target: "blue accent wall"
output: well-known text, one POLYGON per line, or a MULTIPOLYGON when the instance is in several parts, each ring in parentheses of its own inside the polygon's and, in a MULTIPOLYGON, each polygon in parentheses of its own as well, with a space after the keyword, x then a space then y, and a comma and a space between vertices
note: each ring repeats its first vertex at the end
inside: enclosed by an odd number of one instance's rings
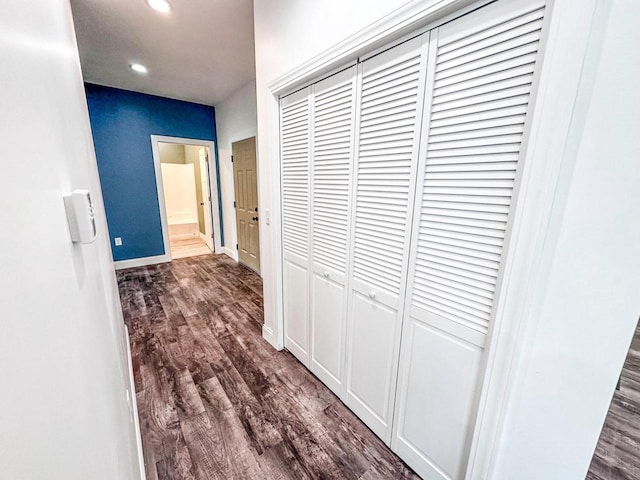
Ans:
MULTIPOLYGON (((90 119, 114 260, 125 260, 164 254, 163 240, 151 140, 150 135, 159 135, 203 140, 216 141, 215 115, 213 107, 97 85, 85 84, 90 119), (113 237, 121 237, 124 245, 116 247, 113 242, 113 237)), ((219 178, 216 143, 215 161, 218 184, 219 178)), ((220 190, 218 186, 219 205, 221 205, 220 190)))

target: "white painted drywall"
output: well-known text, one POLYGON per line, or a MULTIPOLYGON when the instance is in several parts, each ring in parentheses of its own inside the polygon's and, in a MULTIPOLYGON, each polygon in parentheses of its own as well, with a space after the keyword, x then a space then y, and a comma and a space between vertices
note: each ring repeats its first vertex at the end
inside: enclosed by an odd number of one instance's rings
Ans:
MULTIPOLYGON (((540 262, 544 265, 545 275, 532 293, 533 303, 515 373, 512 391, 506 402, 506 419, 499 440, 492 478, 509 479, 581 480, 585 478, 640 312, 640 223, 638 217, 640 201, 640 96, 637 80, 640 76, 640 58, 636 50, 640 42, 640 5, 636 0, 598 1, 571 128, 551 219, 551 227, 540 262)), ((563 28, 572 29, 571 18, 565 18, 563 28)))
POLYGON ((135 433, 124 390, 130 386, 123 326, 79 62, 69 4, 64 1, 34 0, 0 2, 0 127, 4 144, 0 164, 0 289, 0 478, 19 480, 127 480, 140 478, 135 433), (81 246, 71 243, 62 196, 77 188, 89 188, 94 202, 98 235, 95 243, 81 246))
POLYGON ((159 142, 158 145, 161 163, 182 164, 186 164, 185 145, 173 143, 159 142))
MULTIPOLYGON (((276 307, 274 303, 276 284, 273 249, 275 235, 281 235, 266 224, 266 210, 274 211, 273 205, 279 202, 279 192, 272 192, 270 185, 272 174, 269 163, 271 149, 268 136, 270 130, 276 126, 271 124, 268 109, 269 92, 267 84, 282 75, 377 20, 401 5, 406 4, 407 0, 328 0, 321 2, 290 0, 254 0, 254 25, 256 61, 257 122, 258 126, 257 147, 259 182, 259 200, 261 212, 260 226, 261 272, 263 279, 265 318, 265 332, 273 331, 276 307)), ((276 345, 276 339, 265 336, 272 344, 276 345)))
POLYGON ((254 81, 241 88, 228 98, 215 106, 217 138, 218 146, 222 204, 225 247, 225 252, 237 260, 237 251, 235 247, 237 240, 237 234, 235 212, 233 205, 235 196, 234 189, 233 166, 231 162, 232 143, 241 140, 252 137, 257 136, 256 101, 256 85, 254 81))

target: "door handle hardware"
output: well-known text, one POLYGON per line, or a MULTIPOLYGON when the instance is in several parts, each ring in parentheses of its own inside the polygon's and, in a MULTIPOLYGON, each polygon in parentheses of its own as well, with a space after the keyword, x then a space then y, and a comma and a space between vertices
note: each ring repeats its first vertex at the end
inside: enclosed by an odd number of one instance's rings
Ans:
POLYGON ((254 211, 255 209, 255 212, 258 212, 258 207, 255 207, 254 211))
POLYGON ((204 206, 204 202, 200 202, 200 206, 204 206))
POLYGON ((258 221, 259 217, 255 216, 257 217, 252 217, 253 222, 254 221, 258 221))

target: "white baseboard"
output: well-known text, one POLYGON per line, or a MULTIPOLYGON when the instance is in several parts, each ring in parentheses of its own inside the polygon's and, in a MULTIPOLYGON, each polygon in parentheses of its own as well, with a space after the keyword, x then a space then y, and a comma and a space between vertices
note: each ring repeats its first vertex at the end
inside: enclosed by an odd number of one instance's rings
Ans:
POLYGON ((262 335, 265 340, 275 348, 278 350, 282 350, 283 348, 282 346, 278 347, 274 333, 272 329, 265 324, 263 324, 262 329, 262 335))
POLYGON ((233 259, 237 262, 239 261, 238 253, 237 250, 232 249, 227 247, 223 247, 224 251, 224 253, 233 259))
POLYGON ((128 329, 125 324, 124 329, 126 338, 128 367, 129 369, 130 397, 136 440, 140 473, 140 480, 146 480, 146 473, 144 455, 143 451, 139 415, 138 411, 133 368, 131 351, 130 346, 130 339, 128 329))
POLYGON ((163 255, 153 256, 126 260, 116 261, 114 263, 115 269, 118 270, 129 268, 136 267, 151 265, 162 263, 166 263, 171 261, 171 257, 168 253, 163 255))

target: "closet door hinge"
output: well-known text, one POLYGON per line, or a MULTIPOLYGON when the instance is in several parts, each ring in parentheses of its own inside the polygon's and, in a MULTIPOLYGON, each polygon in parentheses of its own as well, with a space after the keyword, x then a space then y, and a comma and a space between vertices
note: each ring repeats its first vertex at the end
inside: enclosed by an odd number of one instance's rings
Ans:
POLYGON ((236 201, 233 202, 233 207, 236 208, 236 201))
POLYGON ((232 154, 231 159, 232 164, 234 161, 234 157, 232 154))
POLYGON ((238 250, 239 249, 238 244, 237 242, 236 246, 236 250, 238 250))

